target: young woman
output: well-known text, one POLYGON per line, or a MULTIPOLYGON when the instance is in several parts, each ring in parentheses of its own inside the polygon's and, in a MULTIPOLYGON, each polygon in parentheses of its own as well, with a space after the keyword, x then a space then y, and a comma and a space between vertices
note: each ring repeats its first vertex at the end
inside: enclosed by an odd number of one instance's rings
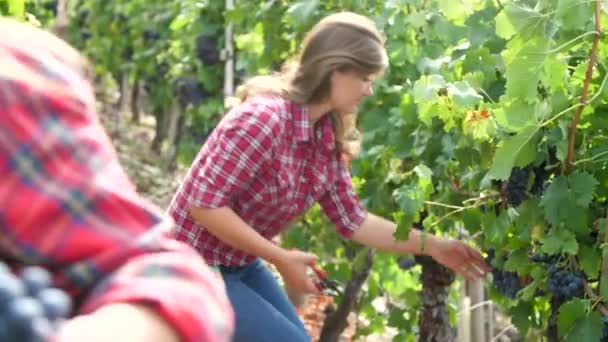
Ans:
POLYGON ((451 269, 469 278, 482 276, 488 269, 480 254, 462 242, 429 236, 423 240, 419 231, 412 230, 407 241, 396 241, 393 235, 396 225, 365 210, 352 187, 350 174, 341 156, 351 156, 356 144, 349 143, 348 128, 352 126, 350 119, 364 97, 372 95, 372 80, 384 70, 388 62, 381 35, 369 19, 353 13, 338 13, 324 18, 306 36, 299 59, 278 76, 258 76, 248 81, 238 92, 242 101, 227 114, 213 132, 197 156, 184 182, 171 203, 169 211, 177 223, 175 237, 194 246, 211 265, 217 265, 224 279, 229 297, 236 314, 235 341, 308 341, 309 337, 286 296, 260 259, 274 264, 288 286, 303 292, 316 293, 315 285, 306 270, 316 262, 315 255, 297 250, 286 250, 269 241, 317 201, 342 235, 368 246, 398 253, 421 253, 430 255, 451 269))

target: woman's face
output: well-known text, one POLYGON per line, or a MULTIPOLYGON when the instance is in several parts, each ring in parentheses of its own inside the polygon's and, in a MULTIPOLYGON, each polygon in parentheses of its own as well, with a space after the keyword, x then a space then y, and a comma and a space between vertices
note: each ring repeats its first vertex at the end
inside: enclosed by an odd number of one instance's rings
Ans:
POLYGON ((330 77, 331 86, 330 95, 330 103, 334 111, 340 113, 356 113, 359 105, 365 97, 373 94, 373 83, 374 79, 372 75, 353 70, 343 71, 335 70, 330 77))

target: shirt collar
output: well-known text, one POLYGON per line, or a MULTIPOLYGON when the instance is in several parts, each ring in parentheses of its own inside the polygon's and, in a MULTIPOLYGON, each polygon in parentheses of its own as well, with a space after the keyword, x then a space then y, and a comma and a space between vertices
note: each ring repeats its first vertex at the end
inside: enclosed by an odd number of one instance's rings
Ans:
MULTIPOLYGON (((293 122, 294 134, 296 142, 309 142, 311 139, 310 118, 308 108, 305 106, 292 102, 291 111, 293 122)), ((333 151, 335 148, 335 136, 331 119, 328 115, 324 115, 317 123, 315 128, 316 140, 329 151, 333 151)))

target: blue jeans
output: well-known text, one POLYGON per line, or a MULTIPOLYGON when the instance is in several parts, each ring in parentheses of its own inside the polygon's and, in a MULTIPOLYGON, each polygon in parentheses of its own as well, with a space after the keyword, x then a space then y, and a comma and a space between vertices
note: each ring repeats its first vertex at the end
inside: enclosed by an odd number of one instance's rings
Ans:
POLYGON ((228 296, 235 312, 236 324, 234 342, 309 342, 310 340, 303 324, 283 289, 279 285, 275 278, 259 258, 250 264, 243 266, 218 266, 224 280, 228 296))

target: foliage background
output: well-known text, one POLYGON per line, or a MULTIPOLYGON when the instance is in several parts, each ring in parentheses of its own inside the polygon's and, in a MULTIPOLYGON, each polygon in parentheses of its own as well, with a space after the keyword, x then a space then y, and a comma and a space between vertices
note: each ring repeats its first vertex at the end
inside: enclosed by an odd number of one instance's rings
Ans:
MULTIPOLYGON (((364 150, 351 167, 358 193, 370 211, 397 221, 401 239, 413 224, 424 230, 466 240, 486 251, 493 251, 495 268, 517 273, 520 287, 512 299, 488 284, 493 299, 502 305, 524 336, 529 329, 546 330, 548 339, 600 341, 606 311, 603 298, 607 298, 605 231, 608 183, 606 134, 606 56, 608 48, 602 24, 606 22, 607 2, 582 0, 416 0, 240 1, 229 11, 220 0, 133 0, 123 1, 75 0, 68 2, 69 28, 66 38, 91 59, 103 99, 109 96, 104 89, 118 89, 116 108, 123 110, 126 99, 144 106, 130 111, 138 121, 138 110, 156 116, 156 137, 152 148, 172 164, 188 164, 224 110, 222 49, 225 24, 234 24, 236 83, 251 75, 270 72, 295 55, 305 32, 322 16, 344 9, 370 16, 384 32, 391 65, 360 110, 359 125, 364 135, 364 150), (556 257, 550 262, 585 279, 585 291, 573 298, 556 298, 549 287, 551 275, 543 262, 531 262, 530 257, 542 254, 556 257), (197 42, 203 34, 216 49, 200 49, 197 42), (523 176, 511 177, 513 169, 525 171, 523 176), (521 184, 516 194, 513 183, 521 184)), ((361 336, 393 327, 399 331, 396 341, 416 341, 421 307, 420 266, 403 272, 396 257, 376 252, 372 268, 360 292, 355 310, 367 323, 356 332, 361 336), (379 297, 387 304, 379 315, 374 304, 379 297)), ((346 283, 365 263, 367 251, 339 239, 316 207, 282 238, 284 244, 314 251, 325 263, 332 276, 346 283)), ((53 26, 56 2, 3 0, 0 4, 1 11, 49 27, 53 26)), ((452 291, 447 304, 451 321, 456 322, 458 292, 452 291)))

